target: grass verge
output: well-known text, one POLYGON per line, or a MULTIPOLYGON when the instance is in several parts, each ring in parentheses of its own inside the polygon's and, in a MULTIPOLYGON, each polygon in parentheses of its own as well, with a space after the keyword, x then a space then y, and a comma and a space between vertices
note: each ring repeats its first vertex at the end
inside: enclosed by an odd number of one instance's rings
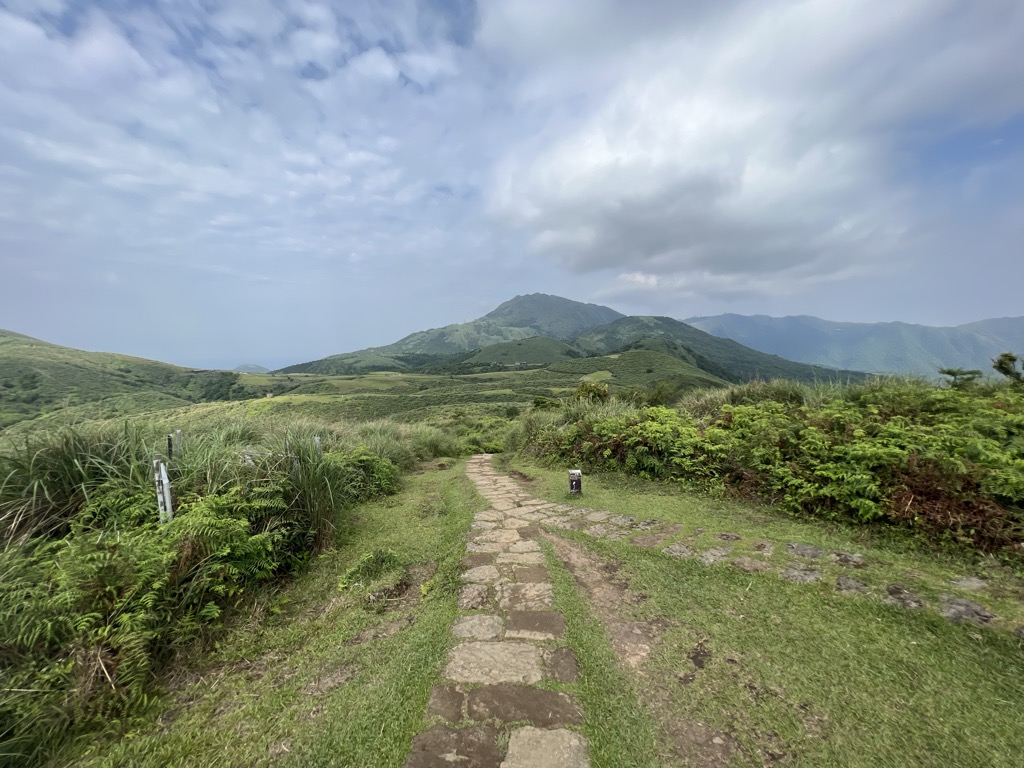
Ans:
MULTIPOLYGON (((831 571, 821 583, 793 585, 773 573, 748 574, 726 564, 706 566, 693 559, 678 559, 622 541, 597 540, 576 532, 565 536, 618 566, 616 577, 644 599, 631 609, 641 618, 667 626, 645 668, 645 681, 660 691, 639 690, 640 702, 668 708, 655 719, 676 723, 699 722, 727 734, 737 746, 730 764, 755 765, 780 758, 793 765, 836 766, 1018 766, 1024 743, 1018 720, 1024 704, 1024 643, 1001 626, 956 625, 929 608, 911 612, 882 602, 880 594, 846 595, 835 592, 831 571)), ((715 532, 738 532, 737 555, 752 539, 776 540, 774 560, 786 560, 783 541, 862 552, 871 565, 851 574, 876 586, 891 581, 910 582, 926 596, 940 590, 955 594, 948 578, 963 575, 963 565, 951 556, 933 555, 895 541, 867 541, 841 528, 777 517, 759 508, 691 496, 657 484, 632 481, 625 489, 615 477, 586 477, 581 503, 594 508, 682 524, 679 536, 696 548, 711 547, 715 532)), ((529 490, 542 498, 564 500, 564 474, 515 460, 509 465, 534 477, 529 490)), ((991 577, 986 596, 972 595, 1004 616, 1020 606, 1012 576, 991 577)))
POLYGON ((482 502, 464 476, 462 463, 409 476, 401 495, 358 507, 353 533, 342 547, 329 551, 284 589, 258 603, 253 615, 239 621, 209 653, 184 660, 166 683, 167 693, 154 703, 153 720, 117 741, 94 741, 59 756, 52 765, 111 766, 288 766, 399 766, 403 762, 449 648, 463 551, 462 534, 482 502), (401 566, 337 589, 339 583, 367 553, 389 550, 401 566))

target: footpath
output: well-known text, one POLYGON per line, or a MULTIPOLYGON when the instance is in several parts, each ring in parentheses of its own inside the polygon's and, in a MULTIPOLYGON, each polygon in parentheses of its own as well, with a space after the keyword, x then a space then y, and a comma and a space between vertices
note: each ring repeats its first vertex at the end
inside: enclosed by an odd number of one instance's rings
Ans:
POLYGON ((475 516, 469 538, 459 605, 461 614, 451 630, 457 640, 443 673, 444 682, 433 689, 427 716, 440 721, 416 737, 405 768, 433 768, 438 765, 483 768, 590 768, 586 738, 572 728, 582 721, 581 711, 572 696, 537 685, 545 682, 574 683, 579 673, 571 649, 557 647, 555 642, 564 632, 564 616, 552 610, 553 592, 538 539, 541 533, 540 523, 562 518, 574 508, 541 501, 522 492, 514 481, 493 469, 488 455, 476 455, 469 461, 466 473, 491 506, 475 516))

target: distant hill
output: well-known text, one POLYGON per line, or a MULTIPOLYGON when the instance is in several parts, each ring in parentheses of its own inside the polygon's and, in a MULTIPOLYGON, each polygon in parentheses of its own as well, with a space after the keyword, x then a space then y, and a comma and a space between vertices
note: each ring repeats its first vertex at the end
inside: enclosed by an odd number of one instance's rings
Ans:
POLYGON ((965 368, 990 372, 993 358, 1005 351, 1024 352, 1024 317, 991 319, 954 327, 935 327, 897 322, 875 323, 856 323, 834 322, 810 316, 771 317, 762 315, 725 315, 691 318, 686 323, 718 336, 730 339, 758 350, 802 362, 881 373, 905 373, 935 377, 939 368, 965 368))
POLYGON ((356 374, 380 371, 449 373, 454 375, 530 366, 547 366, 551 372, 588 374, 610 370, 609 380, 619 386, 646 385, 661 379, 672 379, 684 386, 713 386, 753 379, 783 377, 806 381, 862 377, 862 373, 826 369, 789 361, 701 331, 675 319, 663 317, 629 317, 609 308, 541 294, 518 296, 475 321, 412 334, 394 344, 338 355, 282 369, 282 373, 356 374), (624 362, 607 363, 588 359, 641 350, 654 355, 640 367, 638 355, 629 355, 624 362))
POLYGON ((53 344, 9 331, 0 330, 0 428, 59 408, 104 403, 96 412, 109 415, 172 407, 207 400, 229 399, 239 374, 221 371, 195 371, 163 363, 118 354, 87 352, 53 344))
POLYGON ((232 370, 242 373, 268 373, 270 369, 257 364, 244 364, 236 367, 232 370))
POLYGON ((427 357, 435 359, 468 352, 498 344, 542 336, 565 340, 593 327, 613 321, 624 316, 610 308, 543 294, 532 294, 516 297, 500 305, 493 311, 471 322, 451 325, 414 333, 390 345, 330 356, 324 359, 282 368, 283 373, 349 374, 381 370, 411 370, 428 362, 427 357))
POLYGON ((677 320, 666 317, 634 316, 621 318, 607 325, 592 329, 576 338, 573 343, 581 350, 590 354, 603 354, 632 347, 663 351, 686 361, 708 373, 729 382, 738 382, 756 379, 787 378, 803 381, 862 378, 864 374, 851 370, 841 370, 803 364, 761 352, 731 340, 717 337, 677 320))

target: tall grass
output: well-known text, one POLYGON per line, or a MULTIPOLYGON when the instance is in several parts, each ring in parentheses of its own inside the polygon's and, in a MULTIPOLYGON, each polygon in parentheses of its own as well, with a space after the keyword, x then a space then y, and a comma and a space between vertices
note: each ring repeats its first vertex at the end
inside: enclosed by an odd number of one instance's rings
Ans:
POLYGON ((329 426, 315 422, 247 421, 207 415, 184 425, 181 447, 167 458, 166 436, 177 424, 166 422, 76 425, 27 435, 0 447, 0 764, 37 765, 56 741, 49 734, 83 734, 97 727, 120 727, 145 707, 151 679, 181 643, 206 634, 257 585, 302 567, 311 557, 329 548, 350 522, 346 510, 359 501, 396 491, 401 470, 433 456, 457 453, 460 445, 435 428, 378 422, 329 426), (176 517, 168 524, 159 523, 152 469, 154 455, 168 459, 176 517))

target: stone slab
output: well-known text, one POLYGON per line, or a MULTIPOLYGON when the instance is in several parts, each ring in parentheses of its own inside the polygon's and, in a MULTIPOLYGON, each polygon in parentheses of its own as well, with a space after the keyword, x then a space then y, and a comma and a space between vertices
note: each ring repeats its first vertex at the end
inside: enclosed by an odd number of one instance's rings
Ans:
POLYGON ((457 682, 486 684, 507 683, 532 684, 542 681, 541 651, 535 644, 519 642, 478 642, 461 643, 453 648, 444 673, 446 678, 457 682))
POLYGON ((468 554, 462 558, 462 566, 468 569, 486 565, 492 565, 494 562, 494 555, 490 553, 476 553, 472 554, 468 554))
POLYGON ((483 565, 469 569, 462 574, 463 581, 471 583, 493 583, 497 581, 500 575, 496 566, 492 565, 483 565))
POLYGON ((516 581, 521 582, 533 582, 531 583, 546 582, 549 580, 549 574, 546 568, 535 566, 515 566, 513 569, 513 576, 516 581))
POLYGON ((531 540, 521 540, 512 544, 508 547, 508 551, 514 553, 540 552, 541 548, 538 542, 531 540))
POLYGON ((732 547, 712 547, 700 554, 699 559, 704 565, 711 565, 719 562, 728 557, 732 550, 732 547))
POLYGON ((499 684, 473 689, 467 696, 467 716, 474 720, 496 720, 502 723, 527 722, 539 727, 548 727, 580 723, 582 719, 580 710, 571 697, 565 694, 522 685, 499 684))
POLYGON ((565 647, 543 651, 544 665, 548 676, 560 684, 573 684, 577 682, 579 677, 579 667, 573 652, 570 648, 565 647))
POLYGON ((504 630, 504 624, 500 616, 485 614, 475 614, 477 615, 463 616, 458 618, 452 628, 452 634, 456 637, 477 640, 500 640, 504 630))
POLYGON ((520 534, 514 529, 501 528, 495 530, 482 533, 476 536, 475 540, 479 542, 490 542, 502 544, 511 544, 520 540, 520 534))
POLYGON ((472 610, 482 608, 487 603, 488 595, 488 587, 478 584, 470 584, 463 587, 460 591, 458 601, 458 607, 463 610, 472 610))
POLYGON ((497 746, 497 732, 493 727, 486 725, 460 729, 455 729, 441 725, 437 725, 417 735, 413 741, 411 751, 403 768, 439 768, 439 766, 459 766, 459 768, 494 768, 501 760, 497 746))
POLYGON ((522 553, 512 552, 506 552, 497 554, 496 563, 501 564, 526 565, 542 565, 547 561, 541 552, 526 552, 522 553))
POLYGON ((539 640, 538 641, 554 639, 563 635, 565 627, 564 617, 561 613, 552 611, 510 611, 508 615, 508 622, 506 630, 506 639, 512 639, 539 640))
POLYGON ((507 757, 501 764, 501 768, 590 768, 590 764, 586 739, 581 734, 565 729, 544 730, 529 726, 513 730, 510 737, 507 757))
POLYGON ((545 610, 551 607, 553 600, 553 590, 550 583, 506 583, 498 585, 496 589, 499 607, 508 611, 530 611, 545 610))
POLYGON ((439 717, 449 722, 460 722, 463 718, 463 705, 465 701, 465 694, 455 686, 448 685, 444 686, 435 686, 432 690, 430 699, 428 703, 427 718, 439 717))

